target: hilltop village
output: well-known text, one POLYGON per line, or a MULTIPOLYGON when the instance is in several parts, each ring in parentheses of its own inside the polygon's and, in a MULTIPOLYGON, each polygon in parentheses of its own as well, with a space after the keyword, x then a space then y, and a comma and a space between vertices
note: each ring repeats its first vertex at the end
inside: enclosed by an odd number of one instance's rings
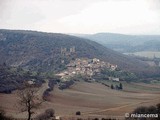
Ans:
POLYGON ((61 79, 66 80, 71 77, 75 75, 81 74, 79 75, 85 75, 90 77, 101 72, 102 69, 107 68, 113 71, 116 70, 117 66, 118 65, 114 65, 107 62, 101 61, 99 59, 95 58, 91 59, 85 58, 76 58, 75 60, 69 61, 71 62, 67 65, 67 69, 62 72, 61 72, 58 74, 56 75, 61 77, 61 79))

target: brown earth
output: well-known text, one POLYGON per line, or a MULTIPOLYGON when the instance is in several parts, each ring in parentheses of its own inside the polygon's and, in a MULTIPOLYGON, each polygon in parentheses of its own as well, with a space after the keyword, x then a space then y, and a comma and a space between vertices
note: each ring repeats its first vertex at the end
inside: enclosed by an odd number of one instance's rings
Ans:
MULTIPOLYGON (((133 111, 136 107, 154 105, 160 102, 160 87, 157 86, 159 85, 151 85, 151 86, 143 84, 135 84, 149 89, 146 91, 137 90, 133 91, 127 90, 127 86, 123 91, 113 90, 99 83, 95 83, 77 82, 76 84, 65 90, 59 90, 57 85, 54 89, 50 94, 49 98, 47 98, 51 101, 45 102, 44 102, 42 106, 38 111, 37 109, 36 114, 42 113, 45 109, 50 108, 51 108, 55 109, 57 117, 58 116, 67 117, 71 117, 75 116, 76 111, 81 111, 82 116, 84 117, 103 116, 107 117, 114 116, 120 118, 124 118, 124 114, 133 111), (152 87, 153 89, 155 86, 156 90, 155 92, 154 90, 150 91, 148 90, 152 87)), ((11 94, 0 94, 0 102, 3 109, 5 109, 8 115, 12 115, 14 117, 22 118, 27 114, 23 114, 19 112, 15 106, 17 98, 15 93, 11 94)), ((43 91, 45 87, 47 88, 46 84, 45 86, 44 84, 41 91, 43 91)))

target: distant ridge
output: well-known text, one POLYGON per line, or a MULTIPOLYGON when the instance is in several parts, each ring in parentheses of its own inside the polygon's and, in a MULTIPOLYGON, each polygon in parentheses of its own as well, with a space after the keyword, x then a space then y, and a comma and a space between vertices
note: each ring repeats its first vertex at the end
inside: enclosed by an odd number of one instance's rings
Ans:
POLYGON ((160 35, 127 35, 123 34, 109 33, 99 33, 95 34, 79 34, 75 35, 80 37, 89 39, 97 42, 104 45, 105 46, 112 49, 116 50, 120 52, 129 52, 146 51, 160 51, 160 35))

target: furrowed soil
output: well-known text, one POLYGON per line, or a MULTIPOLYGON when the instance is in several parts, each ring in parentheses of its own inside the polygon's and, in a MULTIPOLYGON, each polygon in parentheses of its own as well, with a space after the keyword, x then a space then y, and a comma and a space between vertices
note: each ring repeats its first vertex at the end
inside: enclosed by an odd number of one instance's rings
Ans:
MULTIPOLYGON (((55 86, 54 91, 50 92, 50 96, 48 98, 49 101, 45 101, 40 108, 41 109, 36 110, 35 115, 39 114, 43 112, 48 108, 52 108, 55 110, 56 116, 60 116, 65 118, 74 117, 76 112, 79 111, 81 112, 81 117, 102 117, 107 117, 124 118, 125 113, 128 113, 132 111, 137 107, 142 106, 146 106, 155 105, 160 102, 160 85, 147 84, 143 83, 122 83, 124 89, 122 90, 113 90, 110 88, 100 83, 92 82, 94 83, 81 82, 77 82, 68 89, 62 90, 58 90, 58 86, 55 86)), ((25 112, 23 113, 19 112, 18 107, 16 107, 17 101, 17 97, 15 92, 11 93, 13 94, 0 94, 0 106, 5 110, 8 115, 19 118, 25 118, 26 114, 25 112)), ((45 84, 41 87, 39 94, 42 95, 41 93, 48 87, 45 82, 45 84)), ((105 83, 109 84, 108 82, 105 83)))

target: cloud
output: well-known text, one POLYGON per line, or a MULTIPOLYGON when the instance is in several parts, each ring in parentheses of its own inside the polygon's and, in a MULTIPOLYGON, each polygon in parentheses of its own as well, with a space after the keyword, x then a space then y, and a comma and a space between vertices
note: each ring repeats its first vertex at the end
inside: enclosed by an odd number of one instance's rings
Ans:
POLYGON ((8 0, 0 0, 0 14, 4 13, 5 9, 6 9, 7 5, 9 2, 8 0))
POLYGON ((1 0, 0 2, 0 6, 4 7, 2 6, 8 1, 6 0, 1 0))
POLYGON ((45 31, 56 32, 88 33, 103 32, 112 32, 138 34, 145 34, 149 33, 152 34, 156 33, 160 34, 160 29, 159 31, 160 23, 160 9, 159 4, 160 6, 160 0, 0 0, 0 28, 24 29, 28 29, 45 31))
POLYGON ((160 10, 160 0, 149 0, 151 7, 151 9, 156 10, 160 10))
POLYGON ((156 26, 154 29, 153 25, 154 26, 160 25, 160 20, 158 16, 159 13, 155 11, 150 10, 150 4, 144 0, 127 0, 129 1, 123 0, 119 1, 115 0, 114 1, 108 0, 109 1, 98 2, 93 4, 79 13, 78 14, 72 15, 65 17, 58 22, 62 23, 70 28, 71 31, 74 31, 75 27, 77 30, 77 28, 82 32, 86 32, 88 33, 90 31, 95 32, 102 31, 100 32, 107 31, 113 32, 128 33, 145 33, 145 30, 147 29, 146 33, 147 32, 151 32, 155 32, 156 26), (148 29, 150 27, 150 31, 148 29))

